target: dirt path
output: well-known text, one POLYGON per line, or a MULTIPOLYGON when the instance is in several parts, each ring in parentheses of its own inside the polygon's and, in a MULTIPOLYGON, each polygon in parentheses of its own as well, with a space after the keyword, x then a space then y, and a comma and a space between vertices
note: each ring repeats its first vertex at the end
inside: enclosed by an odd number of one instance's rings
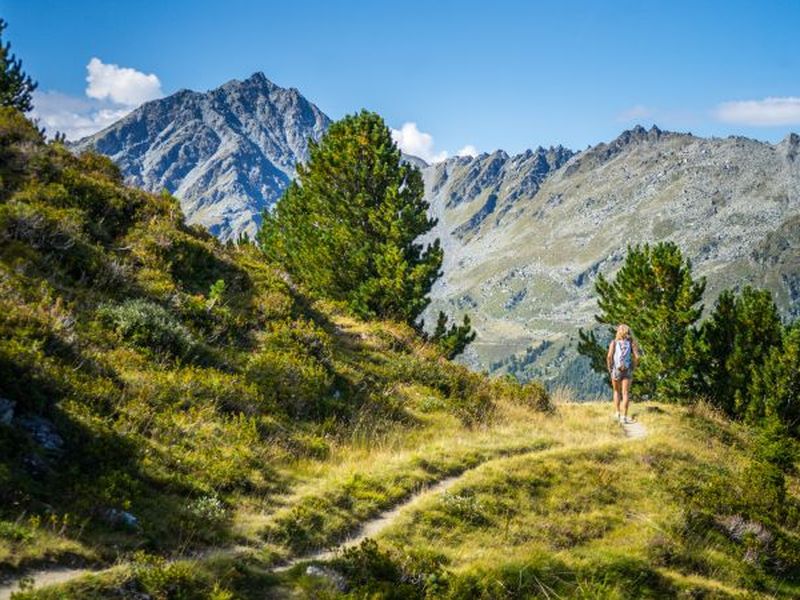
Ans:
MULTIPOLYGON (((270 569, 276 572, 285 571, 302 562, 328 560, 344 549, 358 545, 366 538, 372 537, 394 522, 400 512, 415 505, 421 500, 431 495, 446 491, 472 469, 470 469, 455 476, 449 477, 424 487, 403 502, 363 523, 356 532, 331 548, 294 558, 287 563, 270 569)), ((22 580, 31 583, 37 588, 64 583, 91 573, 100 573, 104 570, 74 569, 55 567, 48 570, 37 570, 28 572, 23 576, 10 581, 0 583, 0 600, 9 600, 12 593, 20 590, 19 585, 22 580)), ((215 556, 227 556, 231 557, 245 553, 248 549, 240 546, 228 549, 211 549, 206 552, 174 560, 201 560, 215 556)), ((473 469, 492 461, 509 457, 501 456, 482 463, 473 469)), ((540 452, 543 449, 535 449, 518 455, 540 452)))
POLYGON ((92 572, 86 569, 73 569, 65 567, 56 567, 49 569, 41 569, 29 572, 24 575, 22 579, 18 579, 5 583, 0 583, 0 600, 9 600, 12 593, 20 591, 20 583, 33 583, 37 588, 64 583, 92 572))
POLYGON ((466 471, 458 475, 447 478, 422 489, 405 502, 397 505, 366 522, 352 535, 332 548, 320 551, 293 559, 286 564, 274 568, 275 573, 285 571, 300 563, 312 561, 322 561, 330 559, 343 550, 360 544, 363 540, 374 536, 393 523, 401 512, 415 505, 424 498, 447 491, 454 484, 462 478, 466 471))
MULTIPOLYGON (((445 492, 469 472, 488 463, 482 464, 455 476, 446 479, 423 489, 408 500, 364 523, 355 534, 331 548, 293 559, 286 564, 275 568, 274 571, 279 572, 287 570, 301 563, 315 561, 324 561, 334 557, 344 549, 359 545, 366 538, 373 537, 394 522, 401 512, 416 505, 422 499, 438 493, 445 492)), ((626 438, 633 440, 645 438, 648 434, 646 427, 638 421, 620 425, 622 425, 626 438)))
POLYGON ((638 421, 634 421, 630 423, 622 424, 623 429, 625 434, 627 438, 634 439, 640 439, 646 437, 648 433, 646 428, 643 424, 638 421))
MULTIPOLYGON (((375 536, 394 522, 400 513, 414 506, 423 499, 433 495, 445 492, 468 473, 490 462, 510 457, 500 456, 482 463, 457 475, 436 482, 423 488, 405 501, 363 523, 356 532, 331 548, 294 558, 287 563, 271 569, 276 572, 285 571, 301 563, 315 561, 323 561, 331 558, 344 549, 356 546, 365 539, 375 536)), ((25 581, 32 582, 36 588, 63 583, 87 574, 103 572, 83 569, 57 568, 33 571, 24 576, 25 581)), ((242 546, 228 549, 212 549, 200 554, 175 560, 195 559, 200 560, 213 556, 235 556, 246 551, 242 546)), ((631 441, 647 437, 648 431, 642 423, 635 421, 631 423, 621 425, 627 438, 631 441)), ((9 582, 0 583, 0 600, 9 600, 11 593, 19 590, 20 578, 9 582)), ((515 456, 542 452, 543 448, 524 452, 515 456)))

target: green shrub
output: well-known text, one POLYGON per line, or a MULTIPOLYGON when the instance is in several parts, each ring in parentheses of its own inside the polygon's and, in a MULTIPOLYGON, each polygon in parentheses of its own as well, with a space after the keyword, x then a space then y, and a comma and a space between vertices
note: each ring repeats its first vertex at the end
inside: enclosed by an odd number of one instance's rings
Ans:
POLYGON ((32 541, 35 536, 34 532, 28 527, 16 522, 4 521, 0 521, 0 539, 8 540, 13 542, 22 543, 26 543, 32 541))
MULTIPOLYGON (((183 410, 161 409, 133 416, 139 420, 148 417, 146 433, 151 442, 141 441, 152 448, 169 448, 169 453, 163 456, 150 452, 142 462, 142 468, 163 481, 172 483, 176 491, 187 487, 196 491, 210 493, 251 487, 252 474, 259 469, 263 470, 266 450, 255 419, 241 415, 222 417, 216 413, 213 406, 194 406, 183 410)), ((125 409, 135 411, 136 404, 125 409)))
POLYGON ((259 390, 257 386, 246 381, 241 375, 228 373, 209 367, 185 366, 174 370, 150 370, 126 377, 126 386, 130 396, 139 398, 150 407, 161 410, 170 408, 185 409, 192 407, 208 407, 230 413, 242 413, 246 415, 266 414, 272 412, 278 407, 259 390))
POLYGON ((211 493, 196 498, 188 502, 181 520, 182 527, 201 540, 211 543, 223 539, 224 529, 229 523, 231 514, 228 508, 218 495, 211 493))
POLYGON ((485 513, 483 505, 479 499, 472 493, 467 491, 459 494, 455 494, 447 493, 443 494, 441 502, 444 511, 449 515, 454 517, 463 523, 466 523, 477 526, 487 525, 490 521, 485 513))
POLYGON ((251 356, 246 371, 246 377, 257 386, 266 395, 270 396, 291 416, 298 418, 308 418, 320 415, 324 397, 332 384, 332 377, 325 367, 312 358, 299 353, 288 353, 265 350, 251 356))
POLYGON ((447 383, 447 391, 453 411, 465 425, 472 427, 490 421, 495 412, 496 406, 493 400, 494 392, 494 384, 485 376, 463 369, 452 369, 448 374, 447 383))
POLYGON ((59 179, 68 191, 66 206, 80 209, 84 214, 84 228, 93 241, 106 245, 125 233, 135 221, 134 216, 150 199, 143 191, 121 187, 113 168, 102 163, 109 160, 88 154, 80 158, 78 164, 67 165, 61 172, 59 179))
POLYGON ((548 412, 553 409, 550 396, 544 384, 539 381, 532 381, 522 384, 511 375, 491 380, 495 390, 496 397, 502 397, 509 401, 537 411, 548 412))
POLYGON ((425 581, 411 581, 395 557, 380 548, 374 540, 367 538, 359 546, 348 548, 343 551, 342 556, 333 562, 335 568, 342 573, 353 588, 352 592, 357 598, 382 598, 388 600, 406 600, 421 599, 425 597, 425 581))
POLYGON ((325 399, 330 393, 333 382, 333 375, 329 366, 331 361, 330 340, 322 330, 307 321, 275 324, 265 339, 261 350, 251 355, 245 371, 247 379, 258 387, 266 397, 272 398, 293 417, 304 418, 325 416, 325 399))
POLYGON ((189 331, 171 313, 161 306, 143 299, 129 299, 118 305, 103 304, 98 310, 98 315, 107 325, 111 327, 125 340, 140 349, 179 358, 187 358, 197 351, 198 345, 189 331))
POLYGON ((775 418, 788 427, 791 434, 800 438, 800 324, 794 324, 787 332, 781 345, 773 348, 766 359, 763 368, 754 372, 750 389, 750 399, 747 416, 751 422, 756 422, 765 417, 775 418))
POLYGON ((43 154, 42 136, 38 129, 20 112, 10 107, 2 106, 0 110, 0 200, 4 200, 27 179, 41 166, 39 157, 43 154))
POLYGON ((188 600, 203 600, 208 598, 211 591, 221 589, 211 579, 209 575, 197 570, 193 565, 187 562, 169 562, 162 558, 147 554, 139 551, 134 557, 132 573, 133 577, 133 585, 141 591, 158 600, 169 600, 173 599, 188 600))

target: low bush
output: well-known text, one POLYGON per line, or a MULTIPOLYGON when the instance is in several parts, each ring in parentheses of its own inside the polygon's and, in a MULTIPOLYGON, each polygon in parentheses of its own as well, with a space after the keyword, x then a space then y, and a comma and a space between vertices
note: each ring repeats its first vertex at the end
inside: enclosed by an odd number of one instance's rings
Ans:
POLYGON ((160 355, 178 358, 188 358, 198 350, 198 344, 189 330, 184 326, 167 310, 161 306, 143 299, 129 299, 118 305, 105 304, 98 309, 98 316, 122 338, 137 348, 160 355))
POLYGON ((327 414, 325 400, 332 392, 333 374, 330 368, 331 360, 331 342, 327 335, 318 327, 307 321, 276 323, 264 339, 261 350, 252 354, 245 369, 246 379, 256 385, 267 398, 272 399, 291 416, 297 418, 318 418, 327 414))
POLYGON ((231 593, 219 585, 210 574, 199 573, 194 565, 189 562, 169 562, 162 558, 140 552, 134 557, 132 573, 132 580, 128 584, 155 600, 179 599, 184 600, 206 600, 210 598, 232 598, 231 593))

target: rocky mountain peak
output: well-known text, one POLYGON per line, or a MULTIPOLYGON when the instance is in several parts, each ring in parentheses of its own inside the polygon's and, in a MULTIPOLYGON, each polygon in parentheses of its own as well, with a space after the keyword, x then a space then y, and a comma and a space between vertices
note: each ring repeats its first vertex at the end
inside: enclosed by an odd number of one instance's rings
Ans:
POLYGON ((591 169, 610 160, 635 145, 645 143, 657 143, 664 139, 671 138, 675 136, 691 136, 691 134, 680 134, 662 130, 653 124, 649 130, 640 125, 637 125, 631 129, 624 131, 610 142, 598 144, 577 155, 567 169, 566 174, 570 175, 585 169, 591 169))
POLYGON ((282 88, 271 81, 260 71, 243 80, 233 80, 205 93, 183 90, 164 98, 148 102, 114 125, 73 145, 76 150, 91 148, 109 156, 118 164, 129 183, 153 192, 166 189, 178 197, 189 222, 202 224, 221 239, 229 239, 243 233, 254 234, 261 219, 261 212, 274 204, 294 176, 297 163, 307 159, 309 139, 319 140, 331 121, 322 111, 293 88, 282 88))
POLYGON ((243 89, 260 90, 265 93, 269 93, 278 90, 285 90, 274 83, 262 72, 258 71, 246 78, 241 80, 237 79, 233 79, 220 86, 217 90, 222 90, 226 91, 234 89, 243 89))
POLYGON ((664 133, 670 132, 664 132, 653 124, 649 130, 640 125, 637 125, 631 129, 624 131, 608 145, 620 147, 635 143, 647 141, 652 142, 658 141, 664 133))
POLYGON ((787 135, 778 145, 778 147, 790 162, 794 162, 800 153, 800 135, 792 132, 787 135))

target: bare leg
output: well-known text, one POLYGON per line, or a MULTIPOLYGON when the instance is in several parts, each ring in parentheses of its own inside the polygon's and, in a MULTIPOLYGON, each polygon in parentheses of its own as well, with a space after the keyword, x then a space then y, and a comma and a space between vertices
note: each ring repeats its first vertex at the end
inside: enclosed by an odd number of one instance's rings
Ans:
POLYGON ((623 416, 627 418, 629 403, 629 391, 631 380, 623 378, 619 383, 621 388, 622 398, 622 408, 623 416))
POLYGON ((620 382, 612 379, 613 399, 615 410, 618 415, 620 414, 620 382))

